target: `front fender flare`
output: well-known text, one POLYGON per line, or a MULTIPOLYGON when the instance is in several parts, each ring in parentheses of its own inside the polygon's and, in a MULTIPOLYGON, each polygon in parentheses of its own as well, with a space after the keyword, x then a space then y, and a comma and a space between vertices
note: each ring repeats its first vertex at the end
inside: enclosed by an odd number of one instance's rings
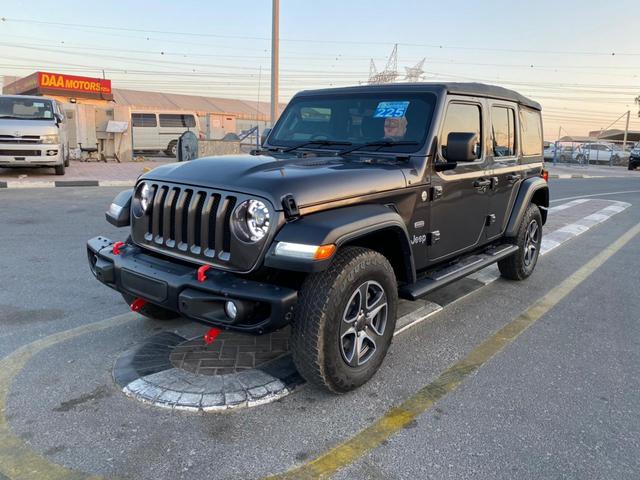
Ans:
POLYGON ((287 242, 314 245, 335 244, 338 248, 352 241, 372 233, 389 230, 396 234, 400 243, 397 248, 402 249, 405 274, 410 281, 415 281, 415 267, 408 233, 405 225, 400 215, 393 210, 383 205, 367 204, 355 206, 340 208, 307 215, 293 222, 285 224, 278 233, 265 258, 265 266, 281 269, 308 272, 324 271, 332 260, 318 261, 303 259, 294 259, 274 256, 275 242, 287 242))

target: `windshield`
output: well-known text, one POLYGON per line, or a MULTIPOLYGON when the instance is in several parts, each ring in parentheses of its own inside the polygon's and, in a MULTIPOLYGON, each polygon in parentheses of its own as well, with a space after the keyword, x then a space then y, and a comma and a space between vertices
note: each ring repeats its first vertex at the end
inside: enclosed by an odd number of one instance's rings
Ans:
POLYGON ((291 148, 309 142, 304 148, 323 149, 342 149, 335 146, 335 142, 345 145, 355 146, 377 141, 377 145, 365 146, 360 151, 374 151, 408 153, 417 151, 425 140, 433 114, 436 97, 429 93, 381 93, 315 96, 298 97, 289 104, 268 139, 270 145, 291 148))
POLYGON ((18 98, 12 97, 0 97, 0 118, 6 118, 32 120, 50 120, 54 118, 53 106, 51 100, 41 99, 18 98))

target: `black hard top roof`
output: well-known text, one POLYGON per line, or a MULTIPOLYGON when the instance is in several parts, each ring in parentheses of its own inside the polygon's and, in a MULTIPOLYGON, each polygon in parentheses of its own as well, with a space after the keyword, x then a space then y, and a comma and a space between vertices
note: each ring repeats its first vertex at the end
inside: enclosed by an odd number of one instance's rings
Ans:
POLYGON ((540 104, 512 90, 497 86, 479 83, 461 83, 457 82, 447 83, 418 82, 414 83, 400 83, 344 87, 302 91, 297 95, 334 94, 341 94, 375 92, 385 91, 392 92, 423 91, 427 92, 486 97, 491 98, 512 101, 537 110, 541 110, 540 104))

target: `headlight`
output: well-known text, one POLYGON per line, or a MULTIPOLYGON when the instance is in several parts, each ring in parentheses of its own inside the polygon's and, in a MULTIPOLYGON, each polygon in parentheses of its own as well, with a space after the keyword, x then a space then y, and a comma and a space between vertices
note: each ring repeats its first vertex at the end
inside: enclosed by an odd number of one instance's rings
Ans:
POLYGON ((43 144, 59 144, 59 135, 55 134, 50 134, 52 135, 43 135, 40 137, 42 145, 43 144))
POLYGON ((263 202, 253 199, 242 202, 234 210, 232 216, 232 225, 235 235, 241 240, 247 242, 257 242, 263 239, 269 230, 270 224, 270 213, 268 208, 263 202))
POLYGON ((134 195, 132 207, 134 216, 138 218, 144 215, 149 209, 151 205, 153 198, 153 189, 147 182, 141 182, 137 187, 134 195))

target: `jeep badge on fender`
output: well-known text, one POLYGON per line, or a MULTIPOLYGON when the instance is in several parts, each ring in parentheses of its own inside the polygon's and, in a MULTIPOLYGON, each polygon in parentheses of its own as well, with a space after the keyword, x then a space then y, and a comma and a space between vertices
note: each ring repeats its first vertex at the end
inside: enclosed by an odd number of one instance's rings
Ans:
POLYGON ((292 99, 260 148, 250 154, 204 158, 157 167, 139 178, 134 189, 117 195, 105 216, 111 224, 131 229, 117 242, 100 236, 87 241, 89 265, 98 280, 116 290, 143 315, 157 319, 183 317, 215 327, 259 335, 291 324, 291 348, 294 361, 303 378, 334 393, 347 392, 369 381, 383 361, 393 338, 399 296, 411 301, 496 262, 503 277, 520 281, 532 274, 538 259, 550 195, 543 173, 541 105, 513 91, 477 83, 414 83, 353 87, 300 92, 292 99))

